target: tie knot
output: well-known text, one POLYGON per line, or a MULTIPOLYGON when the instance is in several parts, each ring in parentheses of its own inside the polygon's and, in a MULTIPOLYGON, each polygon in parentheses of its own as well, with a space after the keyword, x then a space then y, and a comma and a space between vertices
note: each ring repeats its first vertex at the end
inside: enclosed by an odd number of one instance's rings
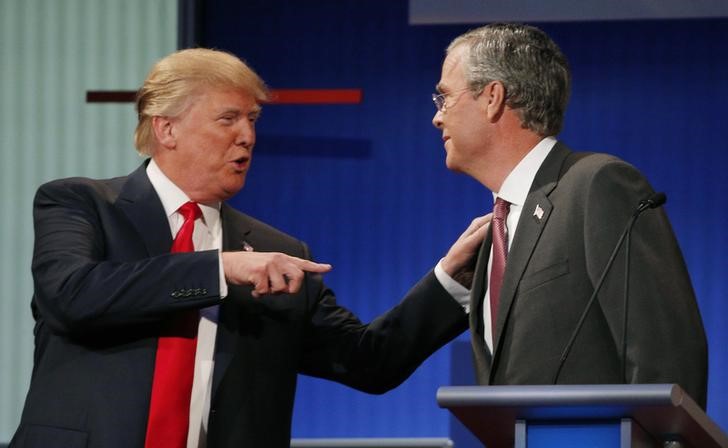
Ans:
POLYGON ((510 204, 509 202, 497 196, 493 210, 494 212, 494 219, 505 219, 508 214, 509 210, 510 204))
POLYGON ((181 206, 178 211, 183 217, 185 222, 186 221, 190 220, 194 221, 201 216, 201 210, 196 202, 189 201, 181 206))

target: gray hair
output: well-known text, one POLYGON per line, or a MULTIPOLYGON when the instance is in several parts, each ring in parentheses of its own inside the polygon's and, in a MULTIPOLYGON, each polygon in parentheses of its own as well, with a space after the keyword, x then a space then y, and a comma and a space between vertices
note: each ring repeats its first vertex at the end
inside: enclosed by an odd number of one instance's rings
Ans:
POLYGON ((529 129, 542 136, 556 135, 562 130, 564 116, 569 97, 571 76, 567 60, 557 45, 541 30, 531 26, 519 24, 492 24, 469 31, 453 40, 447 49, 448 55, 456 46, 467 45, 469 49, 469 56, 465 68, 465 75, 470 89, 476 94, 480 94, 487 84, 493 81, 503 82, 506 94, 506 105, 518 113, 523 127, 529 129))

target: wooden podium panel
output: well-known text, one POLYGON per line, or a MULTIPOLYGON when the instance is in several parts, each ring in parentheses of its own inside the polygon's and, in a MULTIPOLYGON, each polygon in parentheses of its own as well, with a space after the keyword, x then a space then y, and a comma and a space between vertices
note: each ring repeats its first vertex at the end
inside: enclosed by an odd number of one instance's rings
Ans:
POLYGON ((483 386, 441 387, 437 394, 438 405, 448 409, 489 448, 524 446, 530 429, 564 433, 567 439, 589 426, 612 425, 619 435, 619 447, 663 446, 664 442, 674 441, 680 444, 674 446, 701 448, 728 448, 728 437, 677 384, 649 384, 645 385, 565 385, 543 386, 483 386), (568 427, 577 428, 569 436, 568 427))

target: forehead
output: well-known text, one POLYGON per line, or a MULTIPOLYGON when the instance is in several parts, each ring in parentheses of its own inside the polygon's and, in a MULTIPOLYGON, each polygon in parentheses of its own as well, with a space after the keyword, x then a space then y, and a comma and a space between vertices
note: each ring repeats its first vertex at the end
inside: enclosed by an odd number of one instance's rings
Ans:
POLYGON ((442 68, 441 79, 437 86, 438 90, 445 92, 465 87, 466 85, 464 66, 469 53, 469 48, 465 45, 459 45, 451 50, 446 57, 443 63, 442 68))
POLYGON ((246 90, 229 87, 203 87, 196 93, 192 108, 196 107, 208 109, 213 111, 226 110, 236 110, 242 112, 247 112, 259 110, 260 106, 254 94, 246 90))

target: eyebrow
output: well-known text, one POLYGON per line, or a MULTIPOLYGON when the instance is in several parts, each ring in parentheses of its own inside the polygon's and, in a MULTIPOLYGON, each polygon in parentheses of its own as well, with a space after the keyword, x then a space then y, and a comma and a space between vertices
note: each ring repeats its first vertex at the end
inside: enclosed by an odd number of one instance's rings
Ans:
POLYGON ((436 84, 435 88, 438 93, 443 93, 444 90, 447 90, 447 87, 443 86, 443 84, 441 83, 437 83, 439 84, 436 84))
POLYGON ((258 105, 254 106, 251 110, 245 113, 240 109, 236 107, 226 107, 219 111, 217 115, 220 116, 228 114, 233 114, 239 116, 245 114, 246 116, 251 114, 260 115, 262 108, 258 105))
POLYGON ((253 115, 252 116, 258 117, 261 115, 262 109, 263 108, 258 105, 252 109, 248 113, 247 115, 249 116, 253 115))
POLYGON ((217 112, 218 117, 219 116, 229 114, 233 114, 237 115, 241 114, 241 112, 238 108, 232 107, 225 107, 217 112))

